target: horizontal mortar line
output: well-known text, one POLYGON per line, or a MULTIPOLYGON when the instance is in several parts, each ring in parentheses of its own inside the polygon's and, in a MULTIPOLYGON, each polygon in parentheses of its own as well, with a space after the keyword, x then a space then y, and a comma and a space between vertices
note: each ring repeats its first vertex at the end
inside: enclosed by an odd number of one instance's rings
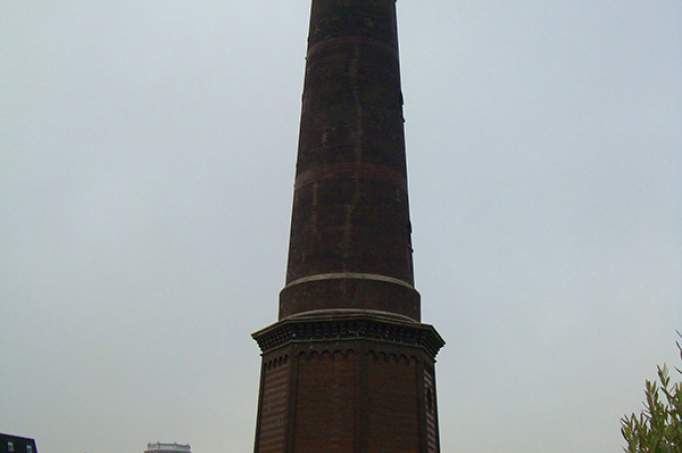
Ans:
POLYGON ((284 450, 283 449, 284 442, 284 438, 276 444, 259 446, 259 450, 258 448, 259 453, 279 453, 284 450))
POLYGON ((286 412, 287 414, 288 405, 285 405, 285 407, 279 410, 270 412, 264 412, 261 422, 262 426, 269 425, 274 423, 278 423, 285 418, 286 412))
POLYGON ((282 435, 282 438, 275 441, 266 441, 262 440, 259 444, 258 453, 281 453, 284 449, 285 441, 286 439, 284 435, 282 435))
POLYGON ((265 378, 266 381, 270 381, 280 379, 285 379, 288 375, 288 369, 283 367, 283 368, 278 369, 275 371, 270 371, 265 378))
POLYGON ((272 423, 279 420, 284 416, 286 416, 288 409, 288 404, 283 404, 273 408, 268 409, 263 407, 262 422, 264 424, 272 423))
POLYGON ((300 312, 289 316, 284 319, 292 319, 303 318, 306 316, 313 314, 359 314, 357 313, 376 315, 381 315, 400 318, 412 322, 418 322, 416 319, 400 314, 392 312, 379 310, 355 308, 334 308, 332 309, 325 309, 309 310, 304 312, 300 312))
POLYGON ((271 441, 276 440, 279 436, 284 434, 286 432, 285 428, 287 423, 283 418, 282 423, 276 426, 274 425, 266 427, 265 425, 261 425, 261 432, 263 433, 261 437, 262 440, 271 441))
MULTIPOLYGON (((280 427, 272 428, 265 429, 261 434, 260 439, 263 444, 269 444, 278 443, 280 439, 286 436, 285 424, 280 427)), ((260 428, 263 430, 263 427, 260 428)))
POLYGON ((260 436, 261 441, 271 444, 277 442, 281 438, 285 437, 285 430, 283 425, 282 429, 276 430, 270 430, 266 433, 260 436))
MULTIPOLYGON (((355 342, 359 341, 370 342, 382 345, 389 344, 419 350, 428 354, 432 354, 428 348, 420 344, 408 344, 400 342, 363 336, 357 336, 359 337, 341 338, 334 338, 334 342, 355 342)), ((322 338, 318 339, 312 338, 301 340, 289 340, 268 350, 270 352, 286 348, 291 344, 305 344, 318 343, 320 344, 329 343, 329 338, 322 338)), ((360 312, 367 311, 369 310, 349 310, 351 311, 360 312)), ((284 319, 298 319, 294 316, 291 316, 284 319)), ((400 315, 405 318, 410 319, 410 318, 400 315)))
POLYGON ((265 380, 265 384, 269 387, 276 386, 281 384, 288 383, 288 378, 290 377, 286 374, 279 374, 275 376, 268 376, 265 380))
POLYGON ((287 399, 287 394, 286 390, 283 386, 282 388, 275 390, 263 391, 264 397, 267 398, 269 404, 272 405, 276 403, 279 404, 283 404, 287 399))
MULTIPOLYGON (((300 147, 303 153, 308 155, 315 154, 319 154, 323 152, 346 150, 355 150, 357 147, 357 143, 345 143, 336 145, 328 144, 324 144, 317 146, 300 147)), ((375 163, 371 161, 346 161, 348 162, 332 163, 327 165, 355 165, 360 164, 369 165, 386 166, 390 168, 390 163, 379 162, 375 163)), ((392 146, 391 150, 399 147, 401 151, 404 147, 400 142, 396 146, 392 146)), ((355 125, 348 125, 348 129, 355 129, 355 125)), ((362 144, 366 146, 366 143, 362 144)), ((395 151, 389 151, 390 153, 395 151)))
POLYGON ((316 54, 321 51, 326 47, 342 44, 367 44, 383 50, 398 58, 399 54, 398 49, 381 41, 363 36, 345 36, 341 37, 331 38, 319 42, 310 47, 307 52, 306 58, 309 59, 316 54))
POLYGON ((288 374, 278 374, 273 376, 273 375, 265 377, 265 383, 269 385, 273 385, 282 383, 286 383, 288 380, 288 374))
POLYGON ((261 420, 261 430, 268 432, 276 432, 276 428, 282 427, 282 422, 287 420, 283 417, 287 412, 283 412, 279 414, 276 414, 274 419, 267 419, 265 418, 261 420))
POLYGON ((280 415, 280 411, 288 406, 288 399, 282 400, 284 401, 278 402, 266 401, 263 407, 263 412, 267 417, 271 417, 274 415, 280 415))
POLYGON ((295 182, 295 187, 298 188, 326 179, 330 179, 342 177, 347 177, 371 180, 379 180, 388 182, 393 184, 405 191, 407 190, 407 179, 402 173, 386 165, 367 163, 352 162, 348 163, 328 165, 321 165, 305 170, 297 175, 295 182))
POLYGON ((395 284, 414 290, 414 286, 404 280, 380 274, 347 272, 339 272, 337 273, 328 273, 311 275, 294 280, 288 283, 284 288, 289 288, 301 284, 310 282, 332 280, 346 279, 355 280, 363 280, 376 281, 395 284))
POLYGON ((285 431, 283 426, 282 429, 278 432, 269 432, 267 436, 261 436, 261 442, 264 444, 270 444, 279 443, 279 441, 284 439, 285 435, 285 431))
POLYGON ((284 404, 288 398, 287 392, 281 391, 276 392, 278 393, 268 392, 264 392, 264 399, 268 400, 266 401, 270 406, 274 406, 280 404, 284 404))
POLYGON ((280 453, 284 451, 284 447, 286 439, 284 435, 282 435, 282 438, 275 441, 262 441, 259 443, 259 447, 257 451, 260 453, 280 453))
POLYGON ((278 409, 278 408, 286 406, 289 398, 285 395, 281 397, 278 395, 264 395, 264 404, 263 408, 268 409, 268 413, 272 410, 278 409))
POLYGON ((286 401, 287 397, 286 387, 284 386, 275 389, 271 388, 263 390, 263 396, 268 397, 268 403, 272 404, 278 402, 279 400, 286 401))
POLYGON ((277 420, 264 420, 266 419, 261 420, 261 425, 260 427, 263 434, 277 435, 280 427, 283 427, 286 421, 286 418, 278 415, 277 420))
MULTIPOLYGON (((286 381, 288 378, 288 373, 280 373, 276 374, 271 374, 265 377, 265 382, 268 383, 277 383, 281 381, 286 381)), ((284 370, 287 371, 289 370, 284 370)))
POLYGON ((287 411, 283 411, 278 414, 273 415, 272 418, 262 418, 261 423, 261 430, 264 430, 266 432, 271 432, 275 431, 278 427, 282 426, 282 422, 286 421, 287 411))
POLYGON ((264 453, 279 453, 284 450, 283 449, 284 439, 283 439, 277 444, 276 444, 260 447, 259 445, 259 452, 264 453))
POLYGON ((272 406, 279 404, 284 404, 287 400, 287 393, 284 388, 273 391, 263 391, 264 398, 267 398, 268 402, 272 406))
POLYGON ((286 438, 284 432, 277 438, 269 439, 261 439, 259 445, 259 451, 265 453, 280 453, 284 444, 286 438))

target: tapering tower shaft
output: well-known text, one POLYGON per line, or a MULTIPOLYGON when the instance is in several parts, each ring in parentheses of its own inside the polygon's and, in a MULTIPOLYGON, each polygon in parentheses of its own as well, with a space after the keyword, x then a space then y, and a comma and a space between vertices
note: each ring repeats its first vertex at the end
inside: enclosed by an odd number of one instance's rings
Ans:
POLYGON ((311 16, 301 120, 286 285, 280 294, 279 321, 253 335, 263 352, 255 447, 255 453, 439 453, 439 441, 434 357, 445 343, 432 326, 420 323, 420 298, 414 287, 410 225, 395 0, 312 0, 311 16))
POLYGON ((420 317, 419 296, 414 287, 402 106, 395 0, 355 0, 339 1, 319 0, 312 5, 300 131, 286 288, 281 293, 280 317, 328 309, 359 309, 395 313, 417 321, 420 317))

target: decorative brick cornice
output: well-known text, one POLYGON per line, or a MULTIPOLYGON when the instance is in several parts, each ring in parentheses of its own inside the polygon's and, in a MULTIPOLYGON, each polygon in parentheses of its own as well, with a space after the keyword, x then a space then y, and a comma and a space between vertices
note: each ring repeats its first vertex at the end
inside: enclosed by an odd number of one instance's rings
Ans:
POLYGON ((257 341, 262 351, 267 352, 294 343, 328 341, 342 341, 365 340, 376 341, 390 344, 422 348, 434 358, 445 343, 443 339, 431 325, 395 320, 377 316, 360 314, 352 315, 306 318, 297 319, 293 318, 285 319, 253 334, 253 338, 257 341))

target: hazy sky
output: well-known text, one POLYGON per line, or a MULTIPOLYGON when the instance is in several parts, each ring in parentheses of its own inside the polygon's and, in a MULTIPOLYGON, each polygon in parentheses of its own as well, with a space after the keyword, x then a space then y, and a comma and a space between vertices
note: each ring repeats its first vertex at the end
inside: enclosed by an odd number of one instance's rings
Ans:
MULTIPOLYGON (((195 453, 244 453, 253 449, 260 353, 249 334, 276 320, 277 295, 284 280, 309 8, 309 0, 61 0, 0 0, 0 431, 37 437, 40 453, 141 453, 148 441, 190 442, 195 453)), ((682 2, 676 0, 402 0, 398 2, 417 287, 422 293, 424 320, 434 323, 448 343, 439 356, 438 375, 443 453, 599 453, 620 451, 619 417, 640 407, 644 379, 653 376, 658 363, 678 364, 674 330, 682 325, 682 2)))

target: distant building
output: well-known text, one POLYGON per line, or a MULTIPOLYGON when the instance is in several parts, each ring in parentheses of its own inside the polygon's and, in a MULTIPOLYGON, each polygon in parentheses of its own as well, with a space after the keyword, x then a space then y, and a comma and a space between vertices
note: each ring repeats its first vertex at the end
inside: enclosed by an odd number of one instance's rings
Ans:
POLYGON ((28 438, 5 434, 0 433, 0 453, 37 453, 37 448, 35 440, 28 438))
POLYGON ((191 446, 188 444, 168 443, 164 443, 158 442, 156 443, 148 443, 147 448, 143 453, 191 453, 191 446))

